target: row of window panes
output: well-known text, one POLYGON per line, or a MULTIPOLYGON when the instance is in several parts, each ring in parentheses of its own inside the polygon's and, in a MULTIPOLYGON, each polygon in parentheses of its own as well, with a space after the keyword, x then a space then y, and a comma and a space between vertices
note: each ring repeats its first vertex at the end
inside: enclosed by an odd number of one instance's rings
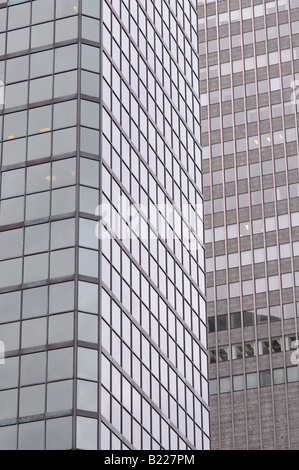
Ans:
MULTIPOLYGON (((227 196, 224 202, 224 198, 217 198, 213 199, 213 213, 223 213, 224 210, 229 211, 258 205, 267 204, 276 201, 280 201, 299 197, 299 183, 294 183, 289 185, 289 187, 283 186, 276 187, 276 191, 272 188, 239 194, 240 195, 227 196), (225 207, 223 206, 225 201, 225 207)), ((211 201, 205 201, 206 215, 211 214, 211 201)))
MULTIPOLYGON (((256 356, 256 342, 254 341, 244 343, 244 349, 242 344, 233 344, 231 347, 231 356, 230 353, 230 349, 228 345, 218 347, 218 362, 223 362, 231 360, 247 358, 256 356)), ((282 337, 278 337, 274 338, 271 338, 271 343, 267 340, 258 340, 258 355, 265 355, 270 354, 270 348, 272 353, 282 352, 283 350, 282 337)), ((288 351, 290 350, 294 341, 296 341, 296 334, 285 336, 285 350, 288 351)), ((209 350, 210 356, 210 363, 217 363, 217 350, 213 348, 209 350)))
POLYGON ((8 8, 0 9, 0 32, 5 31, 6 27, 7 15, 8 19, 7 30, 10 30, 27 26, 31 23, 32 25, 48 21, 54 20, 54 13, 55 15, 55 19, 59 19, 65 17, 77 15, 78 11, 78 0, 64 0, 64 2, 52 0, 48 0, 46 7, 42 0, 37 0, 33 2, 27 2, 21 5, 13 5, 8 8), (32 11, 30 10, 32 5, 32 11))
MULTIPOLYGON (((238 22, 242 20, 244 21, 264 16, 271 15, 276 13, 276 5, 278 12, 287 11, 289 7, 288 0, 279 0, 277 1, 272 1, 264 4, 256 5, 253 7, 243 7, 242 9, 226 11, 217 15, 211 15, 207 16, 207 29, 213 28, 217 26, 217 16, 218 18, 218 27, 231 23, 238 22)), ((199 25, 200 29, 204 29, 205 25, 204 19, 200 17, 199 21, 199 25)), ((292 9, 297 8, 296 0, 291 0, 290 7, 292 9)), ((207 3, 212 3, 216 0, 207 0, 206 4, 207 3)), ((199 5, 203 5, 204 1, 200 0, 199 5)))
MULTIPOLYGON (((252 221, 252 225, 249 221, 247 222, 241 222, 239 225, 239 235, 238 232, 238 224, 230 224, 225 227, 224 226, 216 227, 214 230, 214 242, 225 240, 227 235, 227 239, 238 238, 236 237, 240 236, 240 238, 247 236, 254 235, 266 232, 271 232, 277 230, 277 217, 268 217, 264 219, 257 219, 252 221)), ((288 214, 283 214, 278 217, 278 227, 280 230, 286 228, 292 227, 293 228, 299 226, 299 212, 293 212, 290 214, 291 218, 291 224, 288 223, 289 218, 288 214)), ((205 239, 206 243, 211 243, 212 239, 213 233, 211 229, 207 229, 205 232, 205 239)), ((297 250, 297 246, 295 245, 293 250, 297 250)))
MULTIPOLYGON (((21 294, 22 296, 22 318, 27 319, 47 316, 48 314, 53 315, 59 313, 74 311, 74 282, 61 282, 63 283, 23 290, 23 292, 19 291, 5 293, 0 295, 0 321, 2 325, 11 322, 18 322, 21 317, 21 294)), ((81 312, 85 312, 89 314, 97 314, 98 310, 98 288, 97 284, 83 282, 79 282, 79 290, 78 307, 81 312)), ((94 340, 95 336, 93 332, 86 341, 98 343, 94 340)), ((8 335, 11 336, 11 334, 8 330, 8 335)), ((84 320, 88 321, 87 316, 84 320)), ((91 323, 92 321, 89 317, 91 323)))
MULTIPOLYGON (((279 38, 283 38, 290 35, 291 32, 294 36, 298 30, 298 22, 290 24, 288 23, 279 24, 279 31, 277 26, 271 26, 266 29, 255 29, 255 31, 248 31, 242 34, 232 34, 230 38, 226 36, 218 39, 212 39, 200 44, 200 53, 203 57, 206 44, 207 44, 209 53, 230 49, 234 49, 234 52, 240 52, 240 47, 245 47, 254 43, 264 43, 268 40, 271 44, 271 50, 273 51, 268 53, 269 60, 269 64, 273 66, 273 61, 277 60, 279 54, 277 40, 279 38)), ((289 44, 281 47, 280 56, 282 63, 290 60, 291 49, 289 44)), ((233 71, 237 73, 243 69, 244 65, 237 57, 232 63, 233 71)), ((261 62, 260 55, 257 55, 259 65, 262 67, 261 62)), ((224 58, 222 63, 228 64, 226 63, 227 58, 224 58)), ((213 69, 216 65, 210 65, 209 68, 213 69)), ((294 47, 292 51, 296 52, 298 48, 294 47)), ((219 57, 220 62, 222 61, 222 57, 219 57)))
MULTIPOLYGON (((72 447, 72 417, 65 417, 55 418, 48 420, 29 422, 18 425, 5 426, 0 428, 0 450, 45 450, 43 449, 51 450, 70 450, 72 447)), ((82 449, 84 446, 82 438, 78 438, 78 444, 82 449)), ((85 422, 85 418, 79 418, 83 421, 83 425, 85 422)), ((83 426, 83 430, 86 431, 86 426, 83 426)), ((79 423, 81 434, 82 435, 82 430, 79 423)))
POLYGON ((7 32, 7 40, 5 33, 0 34, 0 56, 7 54, 12 54, 33 48, 42 47, 55 43, 62 42, 74 39, 78 37, 78 18, 66 18, 68 19, 57 20, 55 23, 55 39, 54 36, 54 22, 47 23, 41 24, 43 25, 32 26, 30 36, 30 28, 24 28, 13 31, 7 32))
MULTIPOLYGON (((218 301, 227 299, 227 293, 228 289, 230 298, 239 298, 241 289, 242 289, 242 295, 244 296, 274 291, 278 291, 282 289, 294 288, 294 279, 292 273, 287 273, 280 276, 270 276, 267 278, 257 278, 254 283, 251 279, 240 282, 229 283, 229 285, 219 285, 216 289, 216 297, 218 301)), ((208 301, 212 301, 214 298, 214 287, 207 287, 207 293, 208 301)), ((284 319, 294 318, 294 308, 290 311, 284 308, 284 319)), ((298 275, 296 272, 295 284, 297 287, 299 280, 298 275)))
MULTIPOLYGON (((221 100, 225 102, 239 99, 239 111, 234 114, 235 125, 241 125, 245 123, 244 103, 244 84, 240 85, 239 84, 229 88, 221 88, 221 100)), ((271 114, 273 118, 287 114, 290 114, 290 112, 285 113, 291 108, 295 112, 295 107, 290 108, 290 97, 286 95, 283 100, 286 112, 282 114, 281 96, 275 96, 275 103, 271 105, 271 109, 269 106, 259 106, 259 119, 264 120, 269 119, 271 114)), ((246 84, 246 93, 250 96, 254 96, 257 92, 259 96, 264 93, 268 93, 269 89, 269 83, 273 86, 275 82, 269 82, 266 80, 262 80, 257 82, 251 82, 246 84)), ((201 94, 201 103, 203 108, 209 105, 218 104, 220 91, 218 85, 213 83, 214 91, 201 94)), ((298 79, 299 74, 290 75, 288 71, 283 74, 281 84, 283 89, 290 90, 290 96, 293 90, 292 82, 298 79)), ((248 123, 253 122, 254 110, 256 116, 256 109, 252 109, 252 105, 248 101, 247 105, 249 109, 247 112, 247 119, 248 123)), ((217 66, 211 66, 209 69, 209 77, 210 79, 218 77, 219 71, 217 66)), ((206 71, 206 68, 201 68, 201 77, 202 83, 204 83, 206 71)))
MULTIPOLYGON (((132 428, 130 435, 126 432, 131 439, 135 448, 138 448, 144 450, 159 450, 163 448, 152 436, 133 419, 131 420, 132 428)), ((125 443, 118 438, 109 428, 102 423, 101 432, 101 450, 129 450, 125 443)), ((169 442, 167 449, 176 450, 191 450, 181 438, 177 434, 174 430, 170 429, 170 441, 167 441, 168 437, 167 434, 163 436, 164 442, 169 442)), ((124 413, 124 419, 129 420, 128 414, 124 413)), ((198 438, 198 449, 201 449, 200 444, 200 438, 198 438)), ((205 445, 208 445, 207 441, 205 445)))
MULTIPOLYGON (((3 450, 59 450, 68 450, 72 449, 72 416, 67 417, 62 417, 39 421, 29 422, 23 424, 6 426, 0 428, 0 449, 3 450)), ((81 416, 76 418, 77 435, 76 448, 82 450, 98 450, 98 438, 97 434, 98 426, 97 420, 81 416)))
MULTIPOLYGON (((271 322, 280 321, 282 312, 285 319, 295 318, 295 307, 293 303, 289 304, 284 304, 283 309, 278 305, 270 307, 270 317, 268 317, 267 308, 263 308, 257 309, 256 316, 256 320, 257 324, 267 323, 269 318, 271 322)), ((229 326, 229 319, 230 317, 230 329, 241 328, 242 322, 242 317, 240 312, 230 313, 230 314, 228 319, 228 315, 219 315, 216 317, 217 325, 217 331, 223 331, 228 330, 229 326)), ((243 327, 252 326, 255 324, 255 316, 253 311, 243 311, 243 327)), ((215 332, 215 317, 208 318, 209 329, 209 333, 215 332)), ((299 313, 296 315, 299 316, 299 313)))
MULTIPOLYGON (((230 141, 222 143, 212 144, 211 149, 206 146, 203 150, 203 159, 215 158, 228 155, 234 154, 236 148, 237 153, 244 152, 248 149, 252 151, 270 147, 274 144, 277 145, 291 144, 297 141, 297 134, 295 128, 286 129, 286 132, 280 131, 276 131, 274 134, 274 138, 272 141, 270 133, 268 133, 261 135, 261 139, 257 136, 247 137, 249 138, 236 139, 236 141, 230 141)), ((290 106, 293 107, 293 106, 290 102, 290 106)), ((293 149, 290 151, 294 151, 293 149)), ((282 152, 283 154, 283 147, 282 152)))
MULTIPOLYGON (((247 390, 257 388, 258 386, 258 377, 256 372, 252 373, 246 373, 246 385, 244 375, 236 375, 232 377, 233 387, 231 391, 231 378, 229 377, 219 378, 219 394, 227 393, 233 391, 233 392, 242 391, 246 387, 247 390)), ((285 372, 287 376, 287 383, 298 382, 299 378, 298 373, 298 366, 291 366, 284 369, 285 368, 273 369, 273 385, 285 384, 285 372)), ((259 386, 262 387, 271 386, 271 370, 259 371, 259 386)), ((218 394, 218 383, 217 379, 212 379, 210 382, 210 394, 214 395, 218 394)))
MULTIPOLYGON (((299 47, 295 47, 291 49, 284 49, 279 53, 278 51, 267 54, 263 54, 252 57, 245 58, 244 61, 236 60, 232 62, 224 62, 219 65, 213 65, 209 66, 209 79, 216 78, 216 73, 217 69, 221 77, 229 76, 243 72, 248 72, 252 70, 257 70, 265 68, 268 64, 271 67, 281 63, 290 62, 292 58, 297 59, 298 57, 299 47)), ((260 86, 263 88, 267 83, 267 87, 270 87, 271 91, 278 91, 277 87, 280 82, 280 76, 277 75, 267 81, 267 80, 260 82, 260 86)), ((258 95, 258 89, 257 82, 246 83, 246 96, 258 95)), ((217 50, 218 43, 215 41, 213 49, 217 50)), ((205 76, 207 71, 205 70, 201 73, 205 76)), ((201 53, 204 54, 204 49, 201 53)), ((242 87, 244 90, 244 83, 242 87)))
MULTIPOLYGON (((221 127, 226 129, 234 126, 244 125, 246 120, 246 125, 256 122, 270 119, 269 106, 259 108, 259 114, 257 114, 257 109, 248 109, 247 112, 243 111, 239 111, 234 114, 234 124, 232 114, 225 114, 220 118, 219 116, 210 118, 210 128, 212 131, 219 130, 221 127)), ((294 105, 288 101, 283 106, 280 104, 275 104, 271 106, 272 110, 272 115, 270 116, 274 119, 282 116, 284 110, 285 121, 287 126, 288 115, 297 113, 294 105)), ((273 139, 271 134, 262 134, 261 137, 262 146, 265 147, 274 142, 278 144, 277 136, 284 135, 282 130, 273 133, 273 139), (267 143, 265 141, 265 136, 269 135, 266 139, 267 143)), ((208 120, 202 120, 202 132, 208 132, 208 120)), ((291 129, 286 129, 289 134, 291 129)), ((237 142, 241 142, 240 138, 237 142)))
MULTIPOLYGON (((241 252, 241 262, 239 259, 239 253, 232 253, 227 256, 223 255, 215 257, 215 271, 225 270, 227 266, 230 269, 250 265, 254 262, 254 264, 263 263, 267 260, 268 262, 275 261, 279 259, 286 259, 299 255, 299 242, 293 242, 293 251, 291 250, 291 246, 289 243, 279 245, 279 253, 276 245, 267 247, 266 249, 262 248, 254 249, 253 252, 250 250, 241 252)), ((207 258, 207 272, 213 272, 214 268, 213 262, 213 258, 207 258)), ((285 273, 281 275, 282 285, 285 284, 287 276, 291 275, 291 273, 285 273)), ((275 285, 279 284, 279 276, 275 277, 271 276, 271 284, 275 282, 275 285)), ((295 272, 295 284, 298 284, 297 272, 295 272)), ((273 288, 274 290, 274 283, 273 288)))
POLYGON ((30 79, 35 79, 39 77, 56 74, 77 68, 77 62, 78 48, 76 44, 68 46, 61 47, 28 55, 17 57, 0 62, 0 78, 5 84, 7 89, 8 85, 18 82, 30 79), (4 67, 6 63, 6 71, 4 75, 4 67))
MULTIPOLYGON (((237 174, 238 181, 250 178, 258 177, 262 174, 267 175, 274 173, 275 175, 282 172, 286 172, 286 163, 287 165, 287 170, 291 171, 298 168, 298 155, 289 155, 286 160, 284 157, 280 158, 276 158, 274 161, 274 166, 272 160, 262 162, 262 164, 257 163, 253 163, 248 166, 246 165, 228 168, 221 170, 213 171, 212 176, 213 186, 225 183, 235 182, 235 175, 237 174)), ((206 173, 204 176, 204 186, 208 186, 210 179, 210 174, 206 173)))

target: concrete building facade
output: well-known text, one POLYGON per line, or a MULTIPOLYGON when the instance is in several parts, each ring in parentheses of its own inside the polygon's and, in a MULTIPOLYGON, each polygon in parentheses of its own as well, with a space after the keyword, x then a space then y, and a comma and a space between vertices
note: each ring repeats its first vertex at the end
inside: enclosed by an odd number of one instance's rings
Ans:
POLYGON ((299 5, 296 0, 227 0, 219 1, 199 1, 200 56, 201 76, 203 163, 205 204, 207 291, 208 300, 212 449, 299 449, 299 389, 296 344, 298 337, 299 293, 299 194, 298 149, 299 5))

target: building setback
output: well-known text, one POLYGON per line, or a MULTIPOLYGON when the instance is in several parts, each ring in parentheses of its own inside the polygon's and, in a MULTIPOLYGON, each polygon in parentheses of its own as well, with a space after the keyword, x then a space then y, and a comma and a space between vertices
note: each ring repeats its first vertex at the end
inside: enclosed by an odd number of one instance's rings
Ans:
POLYGON ((247 0, 213 1, 199 1, 199 10, 202 122, 204 157, 203 165, 205 202, 207 289, 209 330, 212 449, 299 449, 299 389, 297 359, 291 345, 298 337, 299 295, 299 205, 298 145, 299 25, 299 5, 296 0, 256 1, 247 0))
POLYGON ((4 2, 0 0, 0 98, 5 87, 5 98, 0 113, 1 160, 0 213, 0 351, 1 355, 0 372, 0 449, 165 449, 209 449, 208 363, 204 265, 198 47, 196 2, 179 0, 41 0, 4 2), (120 213, 120 199, 129 212, 120 213), (109 223, 108 211, 116 224, 109 223), (120 220, 125 233, 118 231, 120 220), (106 225, 99 224, 101 214, 106 225), (138 202, 143 208, 131 207, 138 202))

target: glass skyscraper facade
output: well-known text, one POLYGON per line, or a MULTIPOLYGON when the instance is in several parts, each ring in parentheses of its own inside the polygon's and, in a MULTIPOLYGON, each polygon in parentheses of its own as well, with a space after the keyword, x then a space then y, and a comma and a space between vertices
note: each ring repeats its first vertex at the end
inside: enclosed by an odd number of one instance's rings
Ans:
POLYGON ((105 449, 184 450, 209 448, 208 357, 205 294, 199 88, 198 25, 195 0, 34 0, 0 2, 0 99, 4 95, 0 109, 1 167, 0 204, 0 342, 5 354, 0 363, 0 449, 105 449), (121 232, 108 221, 116 218, 122 227, 121 232), (128 217, 124 216, 123 206, 130 208, 128 217))
POLYGON ((299 221, 298 202, 299 192, 298 151, 299 5, 296 0, 241 0, 219 1, 199 1, 200 59, 201 68, 203 163, 205 204, 207 287, 209 332, 212 449, 299 449, 299 396, 298 361, 294 349, 298 335, 299 297, 299 221))

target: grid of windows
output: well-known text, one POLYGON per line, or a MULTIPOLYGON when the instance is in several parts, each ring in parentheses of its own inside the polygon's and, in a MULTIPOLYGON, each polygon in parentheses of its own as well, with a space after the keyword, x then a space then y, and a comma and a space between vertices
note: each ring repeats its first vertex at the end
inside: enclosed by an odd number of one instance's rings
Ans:
MULTIPOLYGON (((220 1, 198 2, 199 19, 200 75, 202 98, 202 129, 207 269, 207 288, 210 341, 213 359, 218 358, 217 364, 211 364, 210 368, 212 380, 231 374, 229 391, 241 390, 239 375, 245 376, 247 360, 242 348, 249 342, 255 343, 255 353, 250 374, 257 370, 268 370, 292 367, 290 355, 285 349, 279 354, 266 354, 280 348, 261 338, 281 338, 286 334, 298 331, 297 309, 298 293, 297 281, 298 261, 297 256, 298 230, 298 111, 296 91, 298 76, 298 3, 292 0, 270 1, 266 0, 220 1), (228 362, 235 357, 243 358, 238 367, 233 361, 228 372, 228 362), (218 349, 220 344, 229 345, 226 355, 226 347, 218 349), (229 349, 236 344, 233 352, 229 349)), ((247 392, 243 386, 243 402, 218 402, 213 398, 215 425, 212 430, 213 448, 293 448, 298 444, 288 419, 292 405, 291 385, 284 379, 284 397, 279 397, 274 389, 269 399, 271 411, 267 416, 263 390, 257 389, 257 395, 251 403, 247 392), (283 403, 286 426, 284 432, 276 426, 281 403, 283 403), (242 418, 238 421, 236 414, 238 405, 242 406, 242 418), (227 420, 232 420, 229 433, 222 431, 227 429, 227 420), (266 421, 272 425, 266 429, 264 425, 266 421), (260 430, 253 434, 252 429, 260 430)), ((276 384, 263 373, 259 383, 276 384)))
MULTIPOLYGON (((257 353, 257 346, 255 341, 246 341, 243 348, 243 343, 232 344, 230 349, 229 345, 223 345, 218 347, 218 352, 214 347, 209 350, 210 365, 211 364, 217 363, 217 357, 219 362, 223 362, 231 360, 255 357, 257 353)), ((282 336, 269 339, 263 339, 258 341, 258 355, 267 355, 277 353, 284 351, 289 351, 294 348, 294 346, 296 339, 296 335, 286 335, 284 344, 282 336)))
POLYGON ((0 449, 7 449, 209 449, 208 353, 205 296, 201 129, 200 116, 196 1, 110 0, 25 1, 9 2, 0 8, 0 85, 5 84, 5 102, 0 107, 1 172, 0 189, 0 339, 5 345, 5 365, 0 366, 0 449), (142 204, 142 211, 134 213, 148 236, 142 238, 136 233, 126 239, 115 237, 98 240, 94 231, 99 219, 96 213, 97 205, 109 203, 116 214, 120 196, 129 204, 142 204), (173 207, 172 217, 160 207, 173 207))
POLYGON ((193 137, 200 135, 200 125, 198 93, 198 62, 195 37, 196 13, 190 2, 111 2, 103 2, 103 184, 101 197, 104 203, 112 203, 112 214, 118 214, 120 197, 128 205, 137 203, 142 205, 142 213, 134 212, 148 238, 143 237, 126 224, 132 236, 128 240, 120 235, 112 240, 108 237, 102 243, 102 288, 101 295, 103 304, 102 337, 102 360, 110 372, 102 384, 103 448, 109 449, 117 436, 122 436, 126 445, 146 449, 171 448, 176 449, 207 448, 209 428, 207 405, 208 399, 205 304, 204 300, 205 282, 202 268, 204 259, 202 211, 195 212, 199 205, 202 209, 201 150, 200 141, 193 137), (171 221, 165 213, 156 210, 157 205, 175 205, 175 216, 171 221), (177 235, 165 237, 156 234, 158 218, 166 232, 177 235), (195 250, 190 251, 185 241, 193 238, 196 246, 195 250), (126 387, 126 393, 121 385, 116 395, 114 389, 115 379, 126 387), (183 3, 185 10, 181 23, 177 21, 183 3), (184 206, 190 203, 190 211, 184 214, 184 206), (200 235, 194 239, 193 230, 200 235))
MULTIPOLYGON (((218 380, 213 378, 210 382, 210 394, 212 395, 243 391, 245 389, 249 390, 259 387, 264 387, 271 386, 271 370, 259 371, 259 383, 257 373, 248 373, 245 375, 233 375, 232 378, 233 381, 231 385, 231 377, 223 377, 219 379, 219 390, 218 387, 218 380)), ((286 368, 286 377, 285 374, 285 369, 281 368, 273 369, 273 385, 281 385, 287 383, 291 383, 298 382, 299 379, 297 366, 290 366, 286 368)))

